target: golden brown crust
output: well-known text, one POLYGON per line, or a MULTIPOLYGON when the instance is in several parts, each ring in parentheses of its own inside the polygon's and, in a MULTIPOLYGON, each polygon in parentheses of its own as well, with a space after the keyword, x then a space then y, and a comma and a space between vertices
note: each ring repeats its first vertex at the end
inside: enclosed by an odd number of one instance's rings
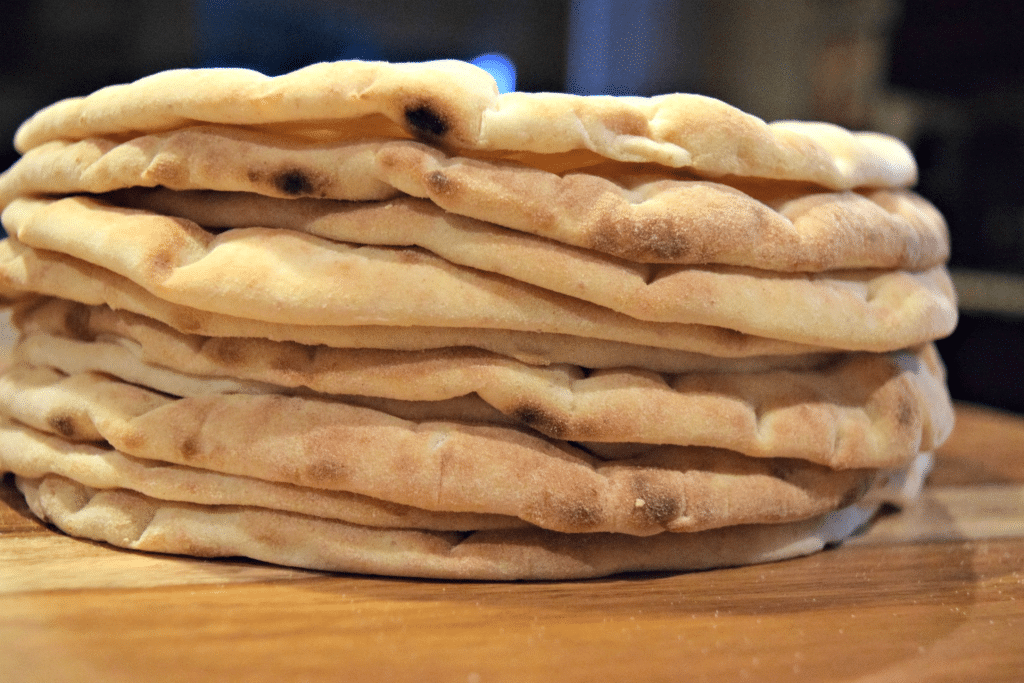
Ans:
POLYGON ((105 446, 66 440, 75 436, 70 422, 55 436, 12 422, 4 416, 0 420, 0 441, 3 453, 0 457, 3 469, 23 477, 36 478, 53 474, 68 478, 89 487, 101 489, 130 489, 158 499, 210 505, 249 505, 343 521, 364 526, 452 531, 523 527, 525 523, 515 518, 494 515, 435 512, 414 508, 342 491, 328 491, 223 474, 205 470, 138 459, 105 446))
POLYGON ((262 480, 355 493, 427 510, 511 515, 545 528, 573 533, 611 531, 645 536, 667 530, 685 532, 734 524, 795 520, 831 510, 863 495, 877 471, 865 469, 835 470, 801 460, 752 458, 722 449, 662 448, 629 459, 604 462, 567 443, 510 428, 462 423, 457 420, 416 423, 323 397, 224 394, 172 399, 136 386, 89 373, 67 376, 48 369, 18 366, 1 379, 7 409, 16 420, 52 434, 57 420, 73 426, 64 439, 106 442, 127 455, 262 480))
POLYGON ((742 525, 686 534, 664 533, 642 538, 620 534, 564 534, 535 528, 483 531, 468 534, 394 529, 372 529, 329 520, 251 507, 212 507, 156 500, 127 490, 98 491, 55 475, 37 479, 15 479, 35 514, 71 534, 133 549, 211 557, 245 556, 279 564, 334 571, 455 579, 510 580, 549 580, 588 578, 630 571, 688 571, 775 561, 816 552, 847 537, 871 517, 876 505, 852 506, 828 515, 786 524, 742 525))
MULTIPOLYGON (((433 201, 400 197, 386 202, 357 203, 306 199, 283 200, 250 193, 150 190, 138 188, 104 198, 112 204, 190 219, 212 230, 261 226, 305 232, 338 241, 385 245, 418 245, 453 262, 493 271, 508 260, 494 257, 508 249, 528 250, 520 266, 540 270, 552 266, 550 253, 593 258, 605 253, 635 263, 721 264, 790 272, 864 268, 922 270, 944 263, 949 249, 947 229, 941 215, 925 200, 909 191, 881 190, 868 193, 748 189, 753 195, 717 183, 649 178, 628 183, 583 175, 559 176, 535 172, 531 182, 520 187, 510 178, 496 178, 490 187, 477 177, 459 183, 463 196, 433 201)), ((650 280, 653 268, 637 268, 650 280)), ((503 167, 490 167, 489 175, 499 175, 503 167)), ((446 176, 451 184, 454 172, 450 166, 446 176)))
POLYGON ((342 244, 303 234, 265 228, 243 228, 212 236, 191 222, 141 211, 106 207, 87 197, 72 197, 55 201, 19 199, 3 212, 10 233, 9 250, 27 256, 22 245, 48 251, 33 258, 80 259, 127 278, 162 300, 210 312, 291 325, 379 325, 493 328, 566 334, 671 348, 674 335, 687 335, 691 325, 711 326, 790 342, 852 350, 892 350, 920 344, 949 334, 956 322, 955 296, 946 270, 941 266, 919 273, 896 271, 840 271, 822 274, 785 274, 729 267, 670 266, 649 283, 632 270, 596 260, 578 259, 576 273, 536 272, 537 281, 568 291, 575 275, 584 274, 587 286, 575 296, 455 264, 415 248, 396 249, 342 244), (344 290, 334 284, 344 276, 344 290))
POLYGON ((465 348, 415 352, 334 349, 241 338, 214 339, 176 334, 154 322, 130 321, 97 310, 83 340, 49 334, 55 323, 19 315, 19 323, 27 333, 15 355, 31 364, 52 366, 66 373, 97 371, 174 395, 193 396, 218 392, 256 393, 305 388, 326 395, 367 396, 399 401, 433 401, 442 415, 446 401, 473 394, 501 414, 498 423, 524 426, 560 440, 715 446, 753 456, 801 458, 833 467, 888 467, 901 465, 922 450, 931 450, 948 436, 953 416, 941 366, 932 347, 912 353, 842 355, 772 359, 730 367, 730 361, 708 360, 709 366, 673 376, 630 367, 591 372, 576 366, 557 365, 539 368, 488 352, 465 348))
POLYGON ((418 64, 343 62, 315 65, 275 78, 239 69, 169 71, 52 105, 25 122, 16 134, 15 145, 22 153, 55 139, 79 139, 95 136, 128 136, 141 132, 163 131, 202 122, 270 128, 293 135, 352 137, 368 129, 362 119, 372 118, 376 134, 418 138, 439 145, 487 152, 553 154, 584 150, 595 156, 629 162, 653 162, 671 167, 686 167, 710 176, 733 175, 805 180, 838 189, 866 186, 910 186, 916 179, 916 167, 908 149, 897 140, 876 134, 861 134, 822 124, 779 123, 770 125, 711 97, 678 94, 649 98, 582 97, 551 93, 498 95, 493 78, 470 64, 449 61, 418 64))
MULTIPOLYGON (((0 207, 18 195, 98 193, 126 188, 163 186, 177 190, 239 191, 280 198, 314 197, 364 201, 394 198, 406 193, 430 200, 443 210, 637 262, 696 264, 720 263, 774 270, 815 271, 862 267, 922 269, 942 263, 948 255, 948 239, 941 215, 923 199, 906 191, 890 190, 861 194, 779 184, 741 185, 754 196, 724 184, 606 166, 561 175, 517 164, 453 157, 421 143, 409 141, 352 141, 339 144, 301 144, 289 139, 206 126, 141 137, 119 145, 103 139, 50 143, 31 151, 0 178, 0 207)), ((189 217, 189 204, 197 198, 164 193, 164 213, 189 217)), ((310 202, 289 209, 309 213, 310 202)), ((250 215, 274 204, 264 201, 250 215)), ((262 226, 235 222, 231 227, 262 226)), ((207 195, 205 202, 226 201, 207 195)), ((330 205, 312 211, 322 214, 330 205)))
POLYGON ((206 556, 238 555, 311 568, 453 578, 575 578, 631 570, 707 568, 793 557, 845 538, 883 502, 904 504, 919 491, 928 455, 951 431, 952 410, 934 341, 956 323, 956 298, 944 263, 950 252, 946 224, 933 206, 909 190, 917 171, 907 147, 893 138, 810 122, 766 123, 711 98, 693 95, 627 98, 498 92, 491 76, 461 61, 408 64, 323 63, 275 78, 237 69, 175 71, 57 103, 28 120, 16 135, 23 158, 0 177, 0 205, 9 238, 0 243, 0 304, 13 304, 20 335, 13 366, 0 376, 0 472, 13 471, 33 513, 73 534, 138 549, 206 556))

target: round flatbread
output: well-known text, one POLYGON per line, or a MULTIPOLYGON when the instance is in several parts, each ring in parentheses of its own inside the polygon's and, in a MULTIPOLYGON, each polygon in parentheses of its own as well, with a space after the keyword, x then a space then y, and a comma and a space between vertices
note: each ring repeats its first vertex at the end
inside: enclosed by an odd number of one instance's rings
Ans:
MULTIPOLYGON (((703 325, 804 344, 851 350, 892 350, 924 343, 949 334, 958 317, 952 284, 944 266, 917 273, 898 271, 841 271, 819 274, 785 274, 721 266, 671 266, 650 283, 637 272, 596 261, 578 263, 587 283, 571 295, 455 264, 420 249, 350 245, 292 231, 246 227, 214 235, 192 222, 138 210, 109 207, 85 196, 54 200, 17 200, 2 213, 13 251, 16 243, 85 261, 131 280, 161 299, 202 310, 282 324, 379 325, 491 328, 568 334, 670 348, 673 335, 687 332, 685 325, 703 325)), ((546 280, 569 290, 568 281, 552 275, 546 280)))
POLYGON ((70 441, 14 422, 6 417, 0 417, 0 470, 29 478, 58 475, 95 489, 129 489, 158 499, 217 506, 232 505, 254 506, 347 522, 363 526, 448 531, 459 531, 523 527, 527 524, 516 518, 496 515, 439 512, 418 509, 343 491, 330 491, 225 474, 197 468, 135 458, 103 445, 70 441))
MULTIPOLYGON (((509 192, 502 177, 489 186, 481 177, 459 182, 468 198, 435 200, 406 197, 380 202, 352 202, 304 198, 284 199, 249 193, 132 188, 102 198, 109 204, 188 219, 210 230, 263 226, 303 232, 342 242, 388 246, 419 246, 455 263, 531 281, 518 273, 571 267, 571 260, 617 262, 600 255, 618 256, 650 281, 657 279, 657 267, 637 268, 638 263, 657 261, 697 265, 720 264, 783 272, 816 272, 860 268, 920 270, 944 264, 949 252, 948 233, 940 213, 921 197, 905 190, 880 190, 869 192, 766 192, 754 197, 731 187, 706 181, 649 180, 626 188, 593 176, 560 176, 533 171, 528 193, 509 192), (581 187, 592 183, 605 185, 591 193, 581 187)), ((499 175, 502 167, 491 166, 491 175, 499 175)), ((450 165, 446 176, 455 175, 450 165)))
MULTIPOLYGON (((126 188, 161 186, 178 190, 234 191, 288 199, 307 197, 374 202, 406 195, 427 199, 445 211, 636 262, 733 265, 783 271, 816 271, 866 267, 920 270, 942 263, 949 254, 944 219, 928 202, 908 191, 890 189, 867 192, 826 192, 815 186, 731 181, 735 186, 637 167, 590 166, 583 171, 558 174, 518 164, 459 157, 414 141, 358 140, 341 143, 300 143, 291 138, 213 127, 198 127, 139 137, 121 144, 110 140, 56 141, 32 150, 0 178, 0 208, 20 195, 98 193, 126 188)), ((339 207, 307 202, 267 213, 267 221, 289 222, 339 207)), ((194 196, 164 193, 165 213, 187 217, 194 196)), ((270 224, 261 222, 237 223, 242 216, 262 216, 271 203, 265 202, 232 220, 231 228, 270 224)), ((366 235, 383 222, 404 220, 401 215, 376 219, 363 207, 352 207, 369 220, 366 235)), ((204 199, 207 204, 227 201, 215 194, 204 199)), ((220 212, 229 217, 240 201, 220 212)), ((382 243, 356 238, 358 243, 382 243)))
POLYGON ((768 124, 718 100, 698 95, 673 94, 650 98, 620 97, 586 97, 549 93, 499 93, 491 75, 464 62, 447 61, 418 64, 393 64, 350 61, 313 65, 284 76, 270 77, 243 69, 168 70, 129 84, 105 88, 85 97, 61 101, 34 115, 19 128, 14 143, 21 153, 56 139, 81 139, 95 136, 130 137, 140 132, 165 131, 200 122, 251 126, 315 138, 378 135, 421 138, 436 144, 500 155, 515 154, 521 159, 571 154, 576 165, 588 165, 601 158, 633 163, 650 162, 676 168, 683 167, 708 176, 746 176, 808 181, 835 189, 869 186, 904 187, 916 182, 916 165, 905 145, 891 137, 869 133, 852 133, 832 125, 790 122, 768 124))
POLYGON ((514 516, 540 527, 566 532, 611 531, 636 535, 691 531, 735 524, 792 521, 842 507, 862 497, 880 473, 874 469, 835 470, 801 460, 752 458, 721 449, 664 447, 630 458, 604 462, 570 443, 512 428, 472 424, 457 420, 414 422, 324 396, 292 396, 276 394, 216 394, 177 399, 91 372, 67 376, 49 369, 17 366, 0 378, 0 391, 11 417, 31 427, 77 441, 104 441, 127 455, 268 481, 355 493, 421 509, 514 516))
POLYGON ((89 538, 132 549, 206 557, 243 556, 283 565, 333 571, 454 579, 503 580, 550 580, 589 578, 625 572, 699 570, 769 562, 810 554, 846 539, 870 519, 882 501, 875 500, 802 521, 781 524, 736 526, 685 534, 664 533, 646 537, 604 533, 566 534, 533 528, 462 533, 369 528, 318 518, 247 506, 204 506, 164 501, 126 490, 96 490, 55 475, 39 479, 15 478, 35 515, 72 535, 89 538))
POLYGON ((30 364, 54 367, 67 374, 96 371, 180 397, 215 393, 271 393, 294 390, 346 396, 365 396, 401 402, 434 402, 439 404, 473 395, 499 413, 497 423, 533 429, 553 438, 573 441, 692 445, 725 448, 752 456, 800 458, 838 468, 899 466, 923 450, 932 450, 948 436, 954 421, 941 363, 932 345, 910 352, 799 357, 807 366, 694 369, 682 374, 664 375, 632 367, 590 372, 574 365, 532 366, 487 352, 464 348, 417 352, 330 349, 252 339, 213 339, 177 334, 156 323, 125 325, 97 313, 95 323, 76 326, 72 337, 44 331, 27 316, 18 317, 26 332, 14 355, 30 364))

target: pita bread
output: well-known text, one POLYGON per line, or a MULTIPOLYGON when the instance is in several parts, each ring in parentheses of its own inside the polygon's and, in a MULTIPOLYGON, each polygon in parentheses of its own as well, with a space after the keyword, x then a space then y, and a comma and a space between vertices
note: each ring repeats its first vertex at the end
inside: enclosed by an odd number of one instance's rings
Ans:
POLYGON ((15 140, 24 157, 0 177, 0 206, 9 238, 0 243, 0 304, 15 306, 15 364, 0 375, 0 472, 12 471, 34 514, 75 535, 139 549, 204 556, 238 555, 310 568, 449 578, 508 579, 577 578, 631 570, 694 569, 767 561, 813 552, 850 535, 884 503, 903 504, 919 492, 932 450, 951 430, 952 410, 934 341, 957 323, 946 226, 936 208, 910 191, 917 169, 908 149, 894 138, 816 123, 761 121, 714 99, 692 95, 625 98, 498 92, 489 74, 459 61, 404 65, 340 61, 273 78, 238 69, 171 71, 55 104, 23 123, 15 140))
POLYGON ((565 534, 533 528, 462 533, 370 528, 314 517, 245 506, 203 506, 163 501, 126 490, 99 491, 53 475, 39 479, 15 478, 33 513, 70 534, 132 549, 206 557, 243 556, 279 564, 321 570, 435 578, 494 580, 547 580, 587 578, 634 571, 689 571, 776 561, 817 552, 850 536, 871 518, 879 502, 853 505, 825 515, 785 524, 736 526, 685 534, 663 533, 647 537, 605 533, 565 534))
POLYGON ((660 372, 683 372, 706 363, 708 354, 726 358, 751 358, 756 365, 765 356, 835 353, 826 349, 761 338, 707 326, 687 326, 673 341, 680 349, 668 349, 567 335, 475 328, 443 328, 364 326, 343 327, 318 325, 288 326, 205 312, 161 301, 131 282, 96 267, 28 249, 5 240, 0 242, 0 298, 6 298, 20 310, 30 310, 54 300, 32 294, 33 290, 69 301, 67 325, 70 330, 81 324, 81 309, 70 301, 106 305, 116 309, 125 309, 160 321, 178 331, 216 337, 256 337, 338 348, 417 350, 463 347, 479 348, 538 366, 567 363, 589 368, 641 367, 660 372))
POLYGON ((133 458, 106 446, 68 441, 15 423, 0 416, 0 470, 31 478, 38 478, 53 474, 68 478, 89 487, 100 489, 127 488, 155 498, 208 505, 247 505, 291 512, 367 526, 449 531, 457 531, 523 527, 525 523, 515 518, 478 514, 433 512, 395 504, 342 491, 328 491, 223 474, 195 468, 133 458))
POLYGON ((2 217, 13 238, 31 247, 66 254, 127 277, 161 299, 207 311, 284 324, 372 325, 478 327, 549 332, 668 347, 659 339, 683 332, 677 325, 708 325, 781 340, 848 350, 890 350, 916 345, 947 335, 956 324, 955 295, 947 272, 942 266, 920 273, 877 271, 844 271, 827 274, 782 274, 727 267, 674 266, 651 284, 629 271, 603 272, 599 267, 585 273, 592 279, 584 301, 508 278, 458 266, 421 250, 346 245, 303 234, 266 228, 245 228, 212 235, 191 222, 135 210, 111 208, 83 196, 56 200, 19 200, 6 208, 2 217))
POLYGON ((933 347, 927 346, 916 353, 864 354, 826 358, 806 368, 690 372, 682 375, 662 375, 630 367, 589 373, 575 366, 534 367, 486 352, 464 349, 417 352, 390 352, 303 347, 257 339, 206 340, 181 336, 152 325, 135 327, 129 340, 95 328, 78 328, 87 339, 71 339, 40 331, 28 333, 16 349, 16 357, 30 364, 54 367, 68 374, 96 371, 180 397, 215 393, 270 393, 297 389, 332 395, 376 397, 400 401, 444 401, 473 394, 503 415, 500 423, 532 428, 550 437, 574 441, 692 445, 725 448, 756 457, 792 457, 842 468, 898 466, 922 451, 932 450, 948 436, 953 420, 941 363, 933 347))
POLYGON ((129 341, 132 351, 150 362, 160 362, 160 357, 172 366, 183 367, 178 360, 187 356, 209 357, 229 366, 244 366, 249 355, 264 347, 273 351, 259 351, 251 362, 259 363, 263 353, 270 353, 276 359, 270 362, 280 368, 308 368, 318 354, 331 353, 328 349, 347 349, 354 359, 365 353, 368 358, 394 358, 396 363, 415 356, 406 351, 423 351, 458 354, 487 351, 483 356, 497 356, 540 368, 555 365, 571 365, 591 369, 638 367, 665 374, 678 374, 696 372, 761 372, 769 370, 807 370, 822 367, 844 354, 832 351, 825 351, 769 355, 719 356, 693 353, 664 351, 665 359, 646 358, 653 349, 624 346, 618 357, 621 362, 593 364, 561 358, 561 354, 570 355, 586 346, 588 339, 566 337, 565 349, 544 352, 534 351, 524 358, 520 352, 507 353, 460 344, 404 348, 375 349, 372 345, 340 346, 275 340, 264 337, 225 337, 185 333, 155 319, 123 310, 114 310, 106 306, 89 306, 62 299, 40 297, 27 299, 14 308, 13 324, 26 335, 43 332, 81 341, 129 341), (671 361, 669 369, 659 367, 671 361), (379 355, 374 351, 391 351, 379 355), (157 348, 161 351, 145 351, 157 348))
POLYGON ((719 449, 661 447, 633 459, 603 462, 566 442, 544 439, 526 431, 451 421, 414 423, 379 412, 320 397, 226 394, 176 399, 95 374, 65 376, 43 368, 16 366, 0 379, 0 390, 11 417, 29 426, 74 440, 104 441, 127 455, 262 480, 355 493, 427 510, 497 514, 517 517, 540 527, 567 532, 613 532, 649 535, 666 531, 686 532, 735 524, 792 521, 847 505, 863 496, 879 473, 872 469, 835 470, 799 460, 754 458, 719 449))
POLYGON ((758 177, 800 180, 838 189, 866 186, 910 186, 916 181, 916 165, 908 149, 896 139, 877 134, 851 133, 832 125, 790 122, 769 125, 722 102, 697 95, 667 95, 653 98, 583 97, 559 94, 498 93, 493 79, 483 71, 465 63, 450 61, 415 64, 344 62, 313 65, 275 79, 242 69, 174 70, 51 105, 24 123, 15 136, 15 146, 24 153, 51 140, 107 136, 130 136, 140 132, 164 131, 203 122, 248 126, 313 137, 360 136, 371 130, 380 135, 419 138, 450 147, 502 154, 519 153, 519 159, 588 150, 576 162, 589 165, 595 157, 689 168, 702 175, 758 177))
MULTIPOLYGON (((600 166, 561 175, 506 162, 498 163, 445 155, 443 151, 412 141, 357 140, 338 144, 298 144, 295 140, 219 128, 190 128, 157 135, 143 136, 122 144, 104 139, 49 143, 31 151, 0 178, 0 207, 18 195, 100 193, 124 188, 164 186, 177 190, 239 191, 292 199, 305 196, 361 201, 391 199, 406 193, 429 200, 446 211, 638 262, 697 264, 717 263, 783 271, 815 271, 863 267, 923 269, 943 263, 949 251, 943 218, 928 202, 906 190, 880 190, 864 195, 851 192, 823 192, 817 187, 742 182, 738 187, 635 169, 610 169, 600 166)), ((304 207, 288 206, 285 220, 294 223, 299 208, 323 213, 326 207, 307 201, 304 207)), ((165 202, 181 195, 167 193, 165 202)), ((229 226, 267 225, 261 222, 229 226)), ((190 204, 191 196, 176 205, 190 204)))
MULTIPOLYGON (((948 235, 941 214, 919 196, 907 191, 880 190, 865 194, 810 192, 798 194, 776 190, 774 196, 754 198, 735 189, 710 182, 656 180, 631 187, 632 202, 624 189, 618 199, 610 188, 592 194, 563 187, 586 176, 542 175, 550 187, 532 177, 530 191, 514 195, 499 184, 492 199, 463 206, 465 199, 444 201, 447 211, 430 201, 407 197, 383 202, 356 203, 302 198, 286 200, 248 193, 131 188, 103 198, 109 204, 192 220, 207 229, 218 230, 258 226, 299 231, 342 242, 394 246, 420 246, 452 262, 529 281, 516 273, 502 270, 515 266, 543 270, 557 258, 593 259, 595 251, 639 262, 657 260, 686 264, 722 264, 785 272, 867 268, 921 270, 945 263, 949 250, 948 235), (520 260, 498 258, 509 250, 524 254, 520 260), (491 223, 465 218, 466 214, 485 216, 491 223), (563 243, 580 249, 562 249, 563 243)), ((485 182, 457 180, 459 186, 482 194, 485 182)), ((646 281, 657 279, 656 268, 647 268, 646 281)), ((607 181, 592 176, 581 185, 607 181)), ((455 175, 449 165, 446 178, 455 175)), ((503 167, 491 167, 492 176, 503 167)))

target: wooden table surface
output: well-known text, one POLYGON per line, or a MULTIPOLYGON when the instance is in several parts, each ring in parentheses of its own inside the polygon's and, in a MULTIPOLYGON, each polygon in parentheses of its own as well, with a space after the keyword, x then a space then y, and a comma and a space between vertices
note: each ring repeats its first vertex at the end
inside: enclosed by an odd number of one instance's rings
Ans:
POLYGON ((868 533, 834 550, 774 564, 689 574, 632 575, 568 583, 465 583, 321 574, 237 561, 207 561, 130 552, 61 535, 33 520, 7 477, 0 489, 0 681, 320 681, 716 681, 1024 681, 1024 418, 960 404, 956 433, 940 453, 924 497, 913 508, 881 518, 868 533))

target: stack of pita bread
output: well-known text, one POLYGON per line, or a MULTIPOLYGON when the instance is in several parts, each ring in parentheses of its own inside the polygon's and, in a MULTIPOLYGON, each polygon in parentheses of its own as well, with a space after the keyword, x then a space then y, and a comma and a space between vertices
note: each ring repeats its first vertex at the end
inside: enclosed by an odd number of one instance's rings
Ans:
POLYGON ((644 99, 498 92, 489 74, 461 62, 414 64, 338 62, 272 78, 241 69, 171 71, 52 105, 23 124, 14 140, 23 157, 0 177, 1 219, 10 237, 0 245, 0 291, 21 334, 12 367, 1 377, 0 471, 12 471, 33 512, 68 533, 129 548, 202 556, 243 556, 288 565, 350 572, 480 579, 546 579, 596 576, 625 571, 699 569, 769 561, 813 552, 848 536, 885 503, 903 504, 919 491, 931 451, 950 434, 952 411, 934 341, 954 329, 957 305, 947 272, 948 238, 942 216, 913 191, 915 160, 898 140, 818 123, 766 123, 711 98, 678 94, 644 99))

